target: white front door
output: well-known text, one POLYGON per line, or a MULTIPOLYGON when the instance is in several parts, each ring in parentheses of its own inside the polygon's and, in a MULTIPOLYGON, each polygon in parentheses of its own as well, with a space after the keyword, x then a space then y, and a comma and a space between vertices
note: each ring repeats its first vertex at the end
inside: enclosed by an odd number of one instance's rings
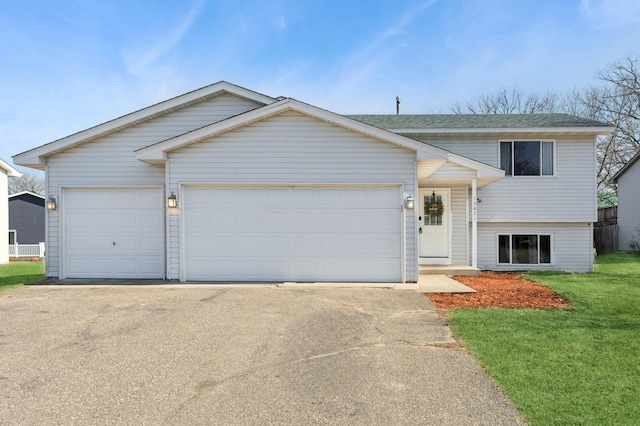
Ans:
POLYGON ((419 255, 421 264, 451 264, 450 249, 450 191, 447 189, 424 188, 419 190, 418 206, 419 212, 419 255))

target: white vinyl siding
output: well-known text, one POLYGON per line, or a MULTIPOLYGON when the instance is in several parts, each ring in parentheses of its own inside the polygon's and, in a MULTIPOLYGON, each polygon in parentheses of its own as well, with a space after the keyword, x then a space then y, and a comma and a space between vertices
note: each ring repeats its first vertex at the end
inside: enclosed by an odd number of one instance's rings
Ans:
POLYGON ((630 245, 632 238, 640 239, 640 160, 637 160, 630 168, 625 171, 623 175, 618 178, 618 219, 618 228, 619 250, 631 250, 630 245))
MULTIPOLYGON (((47 194, 59 197, 63 186, 94 186, 165 185, 165 168, 151 166, 136 159, 135 150, 255 108, 260 105, 244 99, 225 94, 166 114, 64 151, 47 158, 47 194)), ((47 276, 54 277, 59 276, 60 249, 60 209, 48 212, 47 225, 47 276)))
MULTIPOLYGON (((555 165, 554 176, 531 176, 519 178, 504 178, 478 190, 478 198, 482 200, 478 207, 478 222, 593 222, 597 220, 595 179, 596 173, 595 145, 593 137, 581 138, 556 135, 549 135, 544 140, 555 140, 555 165)), ((495 167, 500 167, 499 154, 499 140, 516 140, 520 138, 505 137, 469 139, 465 140, 456 139, 419 137, 423 141, 495 167)))
MULTIPOLYGON (((169 153, 167 167, 169 191, 174 191, 180 200, 181 184, 252 184, 256 185, 281 184, 377 184, 400 185, 406 193, 416 193, 415 182, 415 152, 356 133, 295 112, 287 112, 169 153)), ((405 212, 405 237, 406 281, 417 281, 417 267, 415 214, 414 210, 405 212)), ((179 238, 179 209, 170 215, 169 236, 169 278, 178 279, 180 275, 179 264, 180 243, 179 238)))
POLYGON ((593 254, 592 229, 590 223, 562 224, 536 223, 511 223, 495 224, 483 223, 478 225, 478 247, 482 247, 478 252, 478 268, 485 270, 560 270, 578 272, 591 272, 593 264, 593 254), (532 235, 551 235, 551 242, 552 264, 498 264, 498 236, 503 234, 532 235))
POLYGON ((467 187, 453 187, 451 190, 451 227, 452 225, 451 235, 452 241, 451 260, 453 265, 465 265, 469 264, 467 241, 469 237, 467 224, 469 219, 467 216, 467 194, 468 190, 467 187))

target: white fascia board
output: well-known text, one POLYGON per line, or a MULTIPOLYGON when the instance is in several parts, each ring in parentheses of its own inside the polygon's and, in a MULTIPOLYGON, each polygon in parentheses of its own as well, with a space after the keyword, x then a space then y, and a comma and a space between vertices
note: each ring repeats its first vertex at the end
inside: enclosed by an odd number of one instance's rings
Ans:
POLYGON ((627 170, 631 168, 636 161, 640 160, 640 151, 639 151, 611 178, 609 182, 613 184, 617 184, 618 180, 627 170))
POLYGON ((11 194, 7 197, 11 198, 16 197, 27 194, 40 198, 44 200, 45 198, 45 197, 39 194, 29 191, 22 191, 17 193, 11 194))
POLYGON ((414 128, 386 129, 392 132, 403 134, 473 134, 496 133, 581 133, 597 135, 606 135, 615 131, 615 127, 533 127, 531 128, 431 128, 427 129, 423 128, 414 128))
POLYGON ((152 164, 162 164, 166 159, 166 152, 218 135, 286 111, 294 111, 383 141, 416 151, 419 158, 447 158, 449 151, 390 132, 301 102, 294 99, 287 98, 270 104, 184 134, 137 150, 136 159, 152 164))
POLYGON ((64 149, 130 126, 149 119, 161 114, 197 101, 215 94, 225 92, 263 104, 273 103, 276 99, 232 84, 225 81, 221 81, 153 105, 87 129, 28 151, 13 156, 14 162, 20 165, 36 168, 43 168, 45 163, 43 157, 64 149))
POLYGON ((444 149, 400 135, 378 127, 372 126, 356 120, 319 108, 291 99, 296 105, 295 110, 305 114, 319 119, 357 132, 374 138, 416 151, 418 159, 423 159, 446 158, 450 152, 444 149))
POLYGON ((504 170, 500 169, 478 161, 474 160, 455 154, 451 153, 448 160, 459 165, 476 170, 478 178, 500 179, 504 177, 505 173, 504 170))
POLYGON ((7 163, 4 160, 0 159, 0 169, 4 170, 7 176, 10 177, 21 177, 22 173, 18 172, 17 170, 7 163))

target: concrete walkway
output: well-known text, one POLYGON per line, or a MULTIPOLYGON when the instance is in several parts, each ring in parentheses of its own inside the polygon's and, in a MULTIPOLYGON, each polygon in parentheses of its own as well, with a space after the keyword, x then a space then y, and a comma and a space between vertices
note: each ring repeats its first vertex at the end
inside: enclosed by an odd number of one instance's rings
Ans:
POLYGON ((445 275, 420 275, 418 284, 419 290, 423 293, 475 293, 475 290, 445 275))
POLYGON ((346 288, 374 288, 400 290, 411 290, 426 293, 475 293, 476 291, 444 275, 421 275, 418 283, 316 283, 306 282, 302 283, 296 282, 270 283, 183 283, 173 280, 97 279, 48 279, 33 285, 54 286, 58 287, 64 286, 100 287, 111 286, 148 287, 190 288, 210 286, 215 288, 232 287, 254 288, 258 287, 291 288, 325 288, 329 289, 346 288))

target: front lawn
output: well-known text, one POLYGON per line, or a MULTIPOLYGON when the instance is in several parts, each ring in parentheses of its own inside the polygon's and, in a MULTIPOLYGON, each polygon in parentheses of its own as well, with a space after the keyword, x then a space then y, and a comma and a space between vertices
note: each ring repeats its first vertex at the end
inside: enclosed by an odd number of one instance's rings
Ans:
POLYGON ((640 256, 632 253, 599 256, 596 272, 588 274, 528 273, 526 277, 544 284, 571 301, 572 309, 546 310, 514 309, 455 310, 451 313, 450 320, 456 332, 532 425, 624 425, 639 424, 640 413, 640 256))
POLYGON ((45 271, 45 263, 41 261, 37 262, 26 262, 14 262, 4 265, 0 265, 0 291, 10 287, 29 284, 43 279, 45 271))

